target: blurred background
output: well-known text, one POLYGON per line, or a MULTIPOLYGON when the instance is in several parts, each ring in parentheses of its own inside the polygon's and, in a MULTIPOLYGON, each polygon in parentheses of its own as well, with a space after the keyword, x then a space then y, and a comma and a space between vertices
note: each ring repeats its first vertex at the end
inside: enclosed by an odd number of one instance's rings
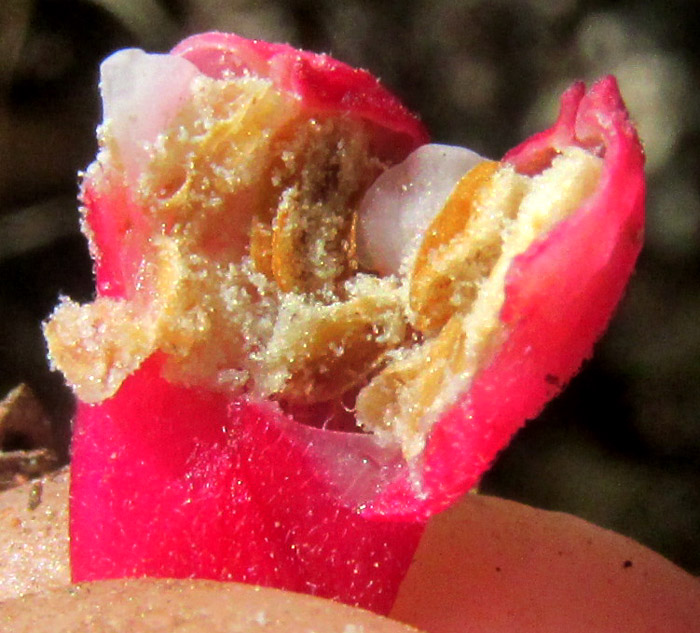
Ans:
POLYGON ((484 480, 481 490, 546 508, 568 511, 640 540, 695 573, 700 573, 700 174, 700 109, 695 101, 700 71, 700 15, 693 3, 679 0, 621 2, 581 0, 410 0, 377 2, 357 0, 5 0, 0 8, 0 396, 22 381, 30 384, 50 414, 65 458, 73 403, 59 376, 48 371, 40 325, 62 293, 84 302, 92 296, 91 266, 77 220, 77 174, 95 155, 94 129, 100 118, 97 83, 99 61, 115 49, 130 46, 165 52, 186 35, 207 30, 225 30, 329 53, 351 64, 368 68, 419 112, 437 142, 464 145, 496 158, 531 133, 552 124, 561 91, 576 78, 591 80, 609 72, 616 75, 646 147, 649 194, 646 246, 626 298, 596 354, 562 395, 521 432, 484 480))

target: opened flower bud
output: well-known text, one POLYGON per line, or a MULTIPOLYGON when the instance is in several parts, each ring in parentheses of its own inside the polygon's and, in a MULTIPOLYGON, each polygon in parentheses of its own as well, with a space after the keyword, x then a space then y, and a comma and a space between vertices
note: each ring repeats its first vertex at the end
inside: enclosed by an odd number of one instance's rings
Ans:
POLYGON ((99 155, 83 179, 83 224, 95 261, 97 298, 83 307, 65 298, 44 327, 53 359, 81 400, 75 426, 71 504, 72 562, 74 580, 146 575, 243 580, 321 595, 381 611, 389 610, 426 520, 471 487, 514 432, 572 377, 604 328, 629 277, 641 244, 644 193, 642 152, 612 77, 601 80, 587 94, 579 83, 566 92, 557 124, 495 162, 459 148, 429 144, 422 124, 370 75, 324 56, 214 32, 184 40, 169 56, 122 50, 102 66, 104 112, 99 155))

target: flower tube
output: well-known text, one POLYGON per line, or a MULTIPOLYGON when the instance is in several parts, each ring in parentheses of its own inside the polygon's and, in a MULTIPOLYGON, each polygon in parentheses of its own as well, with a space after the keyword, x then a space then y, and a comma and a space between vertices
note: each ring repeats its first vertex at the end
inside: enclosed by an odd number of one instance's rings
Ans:
POLYGON ((643 155, 612 78, 603 79, 587 93, 578 83, 565 94, 558 123, 494 163, 460 148, 429 145, 422 124, 370 75, 325 56, 212 32, 187 39, 166 56, 122 50, 102 65, 104 113, 98 157, 82 180, 83 224, 95 262, 97 298, 83 307, 64 298, 44 328, 54 364, 63 371, 80 400, 74 429, 71 495, 71 563, 74 581, 130 576, 197 577, 250 582, 314 594, 384 612, 390 608, 427 519, 472 487, 513 433, 564 385, 590 351, 620 297, 639 250, 643 219, 643 155))

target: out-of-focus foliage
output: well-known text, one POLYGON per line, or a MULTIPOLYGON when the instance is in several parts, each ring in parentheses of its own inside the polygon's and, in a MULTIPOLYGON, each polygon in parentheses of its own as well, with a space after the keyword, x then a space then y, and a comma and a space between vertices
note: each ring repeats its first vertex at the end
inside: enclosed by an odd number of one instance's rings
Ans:
POLYGON ((607 0, 399 0, 389 2, 310 0, 9 0, 0 8, 0 396, 20 381, 29 382, 55 416, 58 434, 66 443, 71 401, 58 376, 47 371, 39 325, 61 293, 86 300, 91 294, 90 263, 78 228, 75 197, 78 170, 88 164, 95 152, 94 129, 100 117, 96 87, 98 62, 117 47, 134 46, 163 51, 192 32, 216 29, 320 50, 372 70, 422 114, 436 141, 465 145, 495 157, 553 119, 559 94, 572 80, 615 73, 645 142, 649 188, 647 245, 626 300, 594 360, 542 417, 523 432, 483 483, 486 490, 542 506, 567 510, 634 536, 699 573, 700 566, 700 328, 700 196, 698 136, 700 111, 694 101, 700 70, 699 19, 693 4, 679 0, 626 2, 607 0))

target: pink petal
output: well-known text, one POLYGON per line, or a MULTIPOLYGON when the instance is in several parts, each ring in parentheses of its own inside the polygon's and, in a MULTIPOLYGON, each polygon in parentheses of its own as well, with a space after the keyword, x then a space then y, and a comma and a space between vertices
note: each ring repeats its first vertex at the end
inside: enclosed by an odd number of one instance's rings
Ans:
POLYGON ((377 500, 369 512, 394 516, 428 515, 441 510, 475 484, 494 458, 526 420, 534 418, 579 369, 607 325, 629 279, 642 244, 644 205, 643 151, 620 96, 614 77, 600 79, 587 93, 579 82, 563 94, 561 116, 551 129, 536 135, 507 154, 505 158, 524 173, 536 173, 546 166, 556 152, 571 144, 596 149, 604 159, 604 170, 597 191, 578 210, 514 262, 508 274, 505 303, 500 316, 508 328, 508 336, 489 364, 475 376, 470 390, 436 423, 422 459, 422 496, 418 499, 408 478, 396 480, 377 500))
POLYGON ((404 157, 412 150, 428 141, 427 131, 417 118, 369 72, 352 67, 327 55, 298 50, 288 45, 246 39, 231 33, 210 32, 187 38, 172 50, 172 54, 183 56, 193 63, 204 73, 217 79, 228 74, 239 75, 249 72, 257 76, 270 78, 278 87, 299 97, 308 109, 323 112, 340 112, 369 121, 377 125, 376 144, 384 150, 381 154, 396 161, 404 157))

